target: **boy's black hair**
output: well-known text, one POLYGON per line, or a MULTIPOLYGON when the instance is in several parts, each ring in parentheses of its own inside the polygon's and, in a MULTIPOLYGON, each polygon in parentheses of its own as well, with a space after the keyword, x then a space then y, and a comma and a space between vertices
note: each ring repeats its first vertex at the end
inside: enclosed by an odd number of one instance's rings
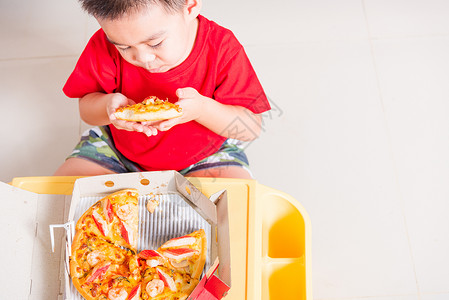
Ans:
POLYGON ((126 15, 137 11, 143 8, 146 8, 152 5, 158 4, 167 11, 171 13, 181 11, 186 4, 186 0, 79 0, 81 4, 83 9, 88 13, 95 17, 106 19, 116 19, 126 15))

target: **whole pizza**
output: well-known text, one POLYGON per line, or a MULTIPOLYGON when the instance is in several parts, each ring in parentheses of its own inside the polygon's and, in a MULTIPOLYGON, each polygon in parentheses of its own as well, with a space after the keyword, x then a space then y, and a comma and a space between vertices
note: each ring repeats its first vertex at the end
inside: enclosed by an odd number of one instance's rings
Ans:
POLYGON ((204 230, 200 229, 187 235, 168 240, 156 250, 150 249, 137 252, 138 230, 139 223, 138 212, 138 191, 134 189, 125 189, 107 196, 95 203, 81 216, 76 225, 76 231, 72 244, 72 253, 70 259, 70 275, 74 286, 85 299, 118 300, 160 299, 175 300, 186 299, 198 283, 206 260, 207 242, 204 230))

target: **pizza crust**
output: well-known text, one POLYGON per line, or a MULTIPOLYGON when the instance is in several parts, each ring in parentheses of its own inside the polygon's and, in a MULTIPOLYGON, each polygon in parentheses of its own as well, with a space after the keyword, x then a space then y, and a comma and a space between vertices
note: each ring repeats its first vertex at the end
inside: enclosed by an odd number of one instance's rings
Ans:
POLYGON ((153 96, 146 99, 142 102, 117 109, 114 114, 116 118, 122 120, 135 122, 156 121, 170 119, 182 116, 183 113, 181 108, 177 105, 170 102, 161 100, 154 96, 153 96))

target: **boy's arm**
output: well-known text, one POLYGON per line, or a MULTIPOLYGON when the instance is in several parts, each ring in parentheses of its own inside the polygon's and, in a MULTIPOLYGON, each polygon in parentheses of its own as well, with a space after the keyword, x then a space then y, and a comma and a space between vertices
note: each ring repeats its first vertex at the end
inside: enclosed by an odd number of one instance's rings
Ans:
POLYGON ((207 128, 220 135, 228 138, 232 138, 244 141, 250 141, 255 139, 259 136, 261 129, 261 116, 252 112, 244 107, 232 105, 226 105, 218 102, 210 98, 200 95, 194 88, 177 89, 177 94, 180 100, 176 103, 182 107, 184 113, 181 117, 159 123, 158 129, 162 131, 168 130, 175 125, 194 120, 207 128))
POLYGON ((113 113, 120 107, 135 104, 135 102, 120 93, 114 93, 108 94, 97 92, 86 94, 86 95, 79 99, 79 110, 81 119, 88 124, 98 126, 113 124, 116 128, 132 131, 142 132, 149 136, 157 134, 157 129, 150 125, 152 124, 143 125, 139 123, 125 121, 116 119, 113 113))

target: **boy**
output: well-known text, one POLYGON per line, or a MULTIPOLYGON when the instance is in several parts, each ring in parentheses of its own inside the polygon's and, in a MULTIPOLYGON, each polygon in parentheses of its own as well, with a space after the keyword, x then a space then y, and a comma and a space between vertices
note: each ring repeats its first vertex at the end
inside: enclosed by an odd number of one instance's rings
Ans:
POLYGON ((270 105, 251 65, 242 47, 231 32, 200 15, 201 0, 80 0, 84 9, 96 18, 102 28, 91 38, 63 89, 68 97, 79 98, 80 117, 88 124, 97 126, 85 133, 73 152, 61 167, 56 171, 55 175, 93 175, 139 171, 176 170, 187 176, 250 178, 247 159, 239 140, 249 141, 257 138, 261 129, 261 113, 270 109, 270 105), (147 96, 153 96, 176 103, 182 108, 183 116, 174 119, 157 122, 139 123, 117 120, 113 114, 117 108, 143 101, 147 96))

